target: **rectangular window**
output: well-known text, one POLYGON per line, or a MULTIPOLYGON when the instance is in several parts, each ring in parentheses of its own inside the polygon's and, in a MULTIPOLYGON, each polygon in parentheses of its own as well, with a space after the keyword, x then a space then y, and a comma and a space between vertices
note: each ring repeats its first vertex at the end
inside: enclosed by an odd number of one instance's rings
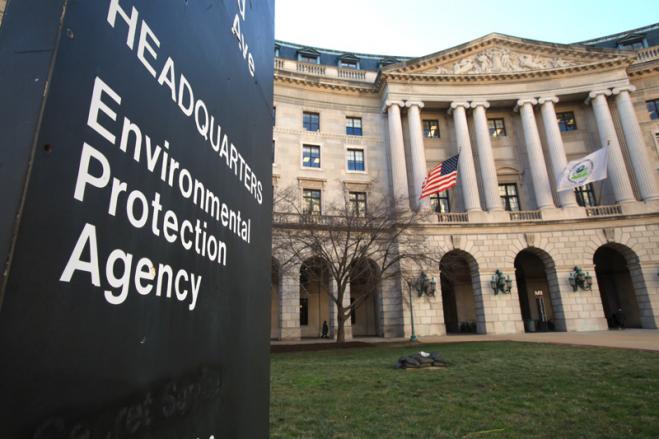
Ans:
MULTIPOLYGON (((351 318, 351 325, 355 325, 356 323, 356 317, 355 308, 351 308, 350 316, 351 318)), ((355 298, 353 297, 351 297, 350 299, 351 307, 354 302, 355 302, 355 298)))
POLYGON ((308 131, 319 131, 319 114, 310 112, 303 112, 303 128, 308 131))
POLYGON ((275 141, 273 138, 272 143, 272 163, 275 163, 275 141))
POLYGON ((431 196, 430 200, 431 207, 435 213, 450 213, 450 202, 449 195, 448 191, 444 191, 431 196))
POLYGON ((303 145, 303 149, 302 166, 309 168, 321 168, 320 153, 320 146, 314 145, 307 145, 303 145))
POLYGON ((307 63, 318 64, 319 60, 318 56, 312 55, 298 54, 298 61, 307 63))
POLYGON ((488 119, 488 127, 491 137, 497 137, 506 136, 506 131, 504 121, 501 117, 496 119, 488 119))
POLYGON ((349 199, 350 207, 354 216, 359 217, 364 217, 366 214, 367 204, 366 197, 366 193, 362 192, 349 192, 349 199))
POLYGON ((518 194, 517 187, 515 183, 507 183, 505 184, 499 184, 499 192, 503 207, 507 211, 520 211, 520 206, 518 194))
POLYGON ((277 125, 276 124, 276 108, 277 107, 273 106, 273 112, 272 116, 273 120, 273 126, 277 125))
POLYGON ((423 134, 425 138, 440 138, 439 124, 439 120, 423 120, 423 134))
POLYGON ((597 205, 593 186, 592 182, 585 185, 575 188, 575 193, 578 205, 584 207, 591 207, 597 205))
POLYGON ((577 126, 575 117, 573 112, 569 111, 570 112, 560 112, 556 114, 559 127, 560 131, 563 132, 577 130, 577 126))
POLYGON ((361 149, 347 149, 347 167, 348 171, 365 171, 364 151, 361 149))
POLYGON ((300 326, 308 326, 308 298, 300 298, 300 306, 299 304, 300 312, 300 326))
POLYGON ((648 109, 650 119, 654 120, 659 119, 659 99, 655 99, 646 102, 647 106, 647 111, 648 109))
POLYGON ((303 189, 303 204, 304 202, 303 210, 305 214, 321 215, 321 191, 313 189, 303 189))
POLYGON ((362 119, 357 117, 346 117, 346 134, 356 136, 362 136, 362 119))
POLYGON ((340 60, 339 62, 339 66, 340 68, 359 69, 359 65, 357 61, 349 60, 340 60))

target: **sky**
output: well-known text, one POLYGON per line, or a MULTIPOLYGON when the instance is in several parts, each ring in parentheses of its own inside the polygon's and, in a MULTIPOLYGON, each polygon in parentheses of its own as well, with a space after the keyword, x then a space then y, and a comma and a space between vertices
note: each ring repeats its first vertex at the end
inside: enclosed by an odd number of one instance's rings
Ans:
POLYGON ((524 38, 560 43, 571 43, 625 31, 659 22, 659 0, 552 0, 548 1, 526 0, 341 0, 275 0, 275 39, 306 45, 349 52, 405 56, 421 56, 461 44, 492 32, 497 32, 524 38))

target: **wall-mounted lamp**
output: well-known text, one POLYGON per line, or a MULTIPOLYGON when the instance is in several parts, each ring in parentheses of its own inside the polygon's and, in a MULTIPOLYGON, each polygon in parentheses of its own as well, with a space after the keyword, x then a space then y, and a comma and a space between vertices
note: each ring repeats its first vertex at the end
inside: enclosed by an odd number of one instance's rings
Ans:
POLYGON ((510 276, 505 276, 503 272, 497 269, 491 279, 490 284, 493 291, 496 296, 499 292, 507 294, 511 294, 512 285, 512 281, 510 276))
POLYGON ((591 291, 593 282, 592 277, 588 272, 584 272, 579 266, 575 266, 573 270, 569 275, 569 282, 575 293, 579 288, 585 291, 591 291))

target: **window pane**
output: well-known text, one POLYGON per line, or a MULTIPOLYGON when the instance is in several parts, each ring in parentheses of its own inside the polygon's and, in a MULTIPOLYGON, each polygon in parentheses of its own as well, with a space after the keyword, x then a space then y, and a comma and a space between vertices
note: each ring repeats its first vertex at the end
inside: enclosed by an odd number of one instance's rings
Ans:
POLYGON ((355 135, 362 136, 362 123, 361 118, 347 117, 346 120, 346 135, 355 135))
POLYGON ((647 101, 647 107, 649 114, 650 119, 654 120, 659 119, 659 100, 654 99, 656 100, 647 101))
POLYGON ((320 168, 321 163, 320 162, 320 147, 312 145, 303 145, 303 155, 302 159, 303 167, 320 168))
POLYGON ((347 167, 349 171, 365 171, 364 160, 364 155, 363 150, 359 149, 348 149, 347 154, 347 167))
POLYGON ((440 138, 439 128, 439 124, 437 120, 423 120, 423 131, 424 137, 429 138, 440 138))
POLYGON ((315 113, 303 112, 303 127, 308 131, 319 131, 319 114, 315 113))

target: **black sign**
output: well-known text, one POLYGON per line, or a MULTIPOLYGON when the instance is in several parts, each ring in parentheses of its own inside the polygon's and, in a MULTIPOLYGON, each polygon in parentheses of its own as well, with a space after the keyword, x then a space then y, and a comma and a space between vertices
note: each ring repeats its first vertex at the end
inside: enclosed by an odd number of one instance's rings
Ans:
POLYGON ((268 437, 271 170, 273 47, 273 0, 9 0, 0 33, 0 252, 4 266, 0 294, 0 438, 173 438, 268 437))

